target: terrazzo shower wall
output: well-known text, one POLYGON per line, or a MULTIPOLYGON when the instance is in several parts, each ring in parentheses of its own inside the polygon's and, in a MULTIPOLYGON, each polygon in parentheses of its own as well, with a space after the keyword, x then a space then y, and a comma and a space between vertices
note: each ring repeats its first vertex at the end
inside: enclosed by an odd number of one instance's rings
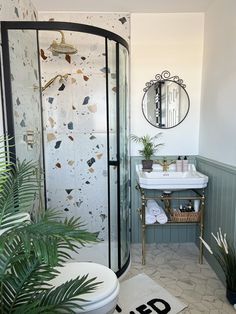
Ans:
MULTIPOLYGON (((30 0, 14 0, 8 1, 4 0, 0 0, 0 21, 15 21, 19 20, 24 21, 33 21, 37 20, 37 12, 30 0)), ((3 134, 3 123, 2 110, 0 110, 0 134, 3 134)), ((1 100, 2 98, 0 96, 0 109, 2 105, 1 100)), ((1 33, 0 35, 0 43, 1 41, 1 33)))
MULTIPOLYGON (((103 37, 75 32, 64 31, 66 42, 73 45, 78 49, 78 53, 73 55, 53 55, 48 49, 53 40, 60 41, 61 37, 60 33, 40 31, 40 38, 42 79, 42 85, 46 84, 49 80, 57 75, 66 75, 65 79, 57 78, 43 93, 43 107, 45 131, 46 181, 48 206, 60 209, 66 217, 79 216, 85 223, 88 230, 99 233, 99 240, 108 240, 108 184, 107 161, 107 128, 105 42, 103 37)), ((129 35, 129 16, 125 16, 116 14, 108 15, 95 14, 91 15, 79 14, 54 14, 43 17, 47 20, 52 17, 56 20, 73 21, 103 27, 106 23, 106 28, 118 34, 127 39, 129 35)), ((112 159, 116 159, 115 143, 116 86, 115 47, 115 42, 108 40, 109 66, 108 70, 109 86, 110 152, 112 159)), ((111 166, 111 185, 116 191, 116 168, 111 166)), ((117 199, 113 196, 114 206, 117 206, 117 199)))
POLYGON ((37 39, 36 32, 29 30, 9 30, 10 63, 11 75, 12 96, 13 110, 13 120, 15 135, 15 146, 17 158, 21 161, 25 160, 29 161, 31 160, 39 162, 41 165, 42 159, 42 140, 41 117, 40 92, 39 87, 39 75, 38 60, 37 39))
POLYGON ((42 159, 41 146, 41 138, 42 134, 41 125, 41 110, 40 101, 39 78, 37 42, 36 31, 27 30, 9 30, 10 61, 11 73, 12 98, 13 106, 13 116, 15 135, 15 141, 16 155, 19 160, 23 161, 24 159, 37 161, 42 159))
POLYGON ((38 13, 39 16, 39 20, 46 21, 52 20, 78 23, 90 25, 102 28, 115 33, 122 37, 128 42, 130 38, 130 14, 126 13, 92 13, 70 12, 59 12, 51 11, 53 12, 47 11, 42 11, 38 13))
POLYGON ((3 21, 12 21, 16 20, 25 21, 32 21, 37 20, 38 13, 37 12, 34 6, 30 0, 10 0, 8 1, 4 0, 0 0, 0 20, 3 21))
MULTIPOLYGON (((35 31, 27 30, 9 30, 9 45, 12 95, 13 111, 13 122, 15 134, 15 146, 17 158, 21 161, 26 160, 32 160, 41 167, 42 163, 42 142, 40 97, 39 84, 38 54, 37 49, 37 39, 35 31)), ((37 21, 37 12, 32 4, 30 0, 14 0, 10 1, 0 0, 0 21, 37 21)), ((36 197, 32 211, 36 215, 42 206, 42 198, 36 197)))
MULTIPOLYGON (((22 162, 24 160, 29 161, 33 161, 38 169, 38 177, 39 181, 42 181, 41 174, 41 169, 43 165, 42 140, 41 109, 39 82, 38 56, 36 31, 30 30, 9 30, 10 59, 12 95, 13 111, 13 116, 15 147, 17 159, 22 162)), ((36 197, 32 211, 35 217, 38 215, 40 210, 44 207, 43 194, 43 189, 41 189, 41 198, 36 197)))
MULTIPOLYGON (((43 92, 43 104, 45 128, 45 148, 46 174, 48 206, 62 210, 66 216, 78 216, 78 212, 86 224, 89 220, 89 229, 95 231, 101 230, 100 236, 101 240, 106 237, 107 215, 107 177, 106 166, 107 162, 106 151, 107 147, 106 138, 106 92, 104 44, 104 38, 95 38, 91 35, 65 32, 66 40, 71 43, 80 42, 80 51, 84 51, 82 55, 54 56, 47 52, 47 47, 52 40, 44 31, 39 38, 44 55, 42 65, 43 85, 58 74, 68 74, 68 79, 62 81, 58 79, 43 92), (86 37, 90 37, 88 42, 86 37), (90 42, 94 43, 90 47, 90 42)), ((55 38, 56 32, 51 32, 50 36, 55 38)))
MULTIPOLYGON (((13 106, 16 149, 17 156, 21 161, 25 159, 37 161, 41 159, 41 134, 40 130, 41 126, 40 119, 40 106, 39 89, 35 88, 38 84, 39 77, 38 70, 38 59, 36 33, 35 31, 25 30, 9 30, 10 63, 11 71, 12 97, 13 106), (30 132, 34 132, 32 144, 26 144, 26 138, 30 132)), ((37 12, 30 0, 16 0, 8 1, 0 0, 0 21, 37 21, 37 12)))

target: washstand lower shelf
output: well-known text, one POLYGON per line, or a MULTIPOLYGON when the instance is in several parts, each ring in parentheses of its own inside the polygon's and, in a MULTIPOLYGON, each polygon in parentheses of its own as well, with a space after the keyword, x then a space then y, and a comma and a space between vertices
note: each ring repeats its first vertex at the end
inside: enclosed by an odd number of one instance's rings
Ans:
MULTIPOLYGON (((186 225, 190 224, 194 225, 199 225, 200 229, 200 235, 203 239, 204 220, 204 216, 205 198, 204 189, 202 189, 200 193, 198 190, 194 190, 194 196, 179 196, 171 195, 167 195, 163 193, 157 197, 155 194, 151 196, 146 194, 146 190, 137 185, 136 189, 140 192, 141 196, 142 205, 140 209, 138 209, 142 223, 142 229, 141 233, 142 239, 142 264, 145 264, 146 260, 145 261, 146 228, 151 226, 155 227, 169 225, 186 225), (168 221, 164 224, 159 224, 158 222, 150 224, 146 224, 145 219, 145 215, 147 203, 150 199, 160 200, 163 202, 165 211, 168 217, 168 221), (170 206, 172 200, 190 200, 188 199, 195 200, 200 200, 200 207, 198 212, 173 212, 170 206)), ((199 263, 202 264, 203 258, 203 246, 201 241, 199 239, 199 263)))

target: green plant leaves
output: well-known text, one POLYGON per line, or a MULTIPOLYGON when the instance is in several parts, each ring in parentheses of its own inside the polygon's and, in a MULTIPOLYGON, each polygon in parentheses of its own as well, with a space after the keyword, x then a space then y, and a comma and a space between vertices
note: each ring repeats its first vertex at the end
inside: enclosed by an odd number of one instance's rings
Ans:
POLYGON ((50 284, 50 280, 54 278, 58 273, 54 266, 61 266, 69 259, 71 251, 76 251, 87 243, 97 241, 97 235, 86 231, 79 218, 63 219, 58 211, 52 210, 43 211, 35 220, 32 211, 35 202, 39 197, 41 183, 37 175, 40 170, 35 163, 23 161, 12 166, 8 161, 5 147, 8 142, 4 137, 0 137, 0 310, 0 314, 22 313, 26 314, 47 313, 74 313, 75 308, 81 309, 82 305, 78 303, 84 299, 80 295, 91 292, 99 285, 95 278, 90 279, 86 276, 78 277, 55 288, 50 284))
POLYGON ((38 190, 38 184, 36 179, 34 175, 35 167, 35 163, 23 161, 21 164, 19 162, 15 167, 7 168, 7 172, 3 173, 4 181, 1 186, 0 203, 0 229, 4 229, 7 225, 7 218, 9 218, 9 214, 11 215, 16 214, 22 212, 31 212, 32 207, 35 196, 38 190))
POLYGON ((80 296, 93 291, 101 282, 95 282, 96 278, 88 279, 88 275, 80 277, 80 276, 72 280, 68 281, 57 287, 53 287, 50 281, 58 275, 58 271, 51 267, 45 264, 40 264, 36 257, 31 256, 29 259, 25 258, 17 261, 13 264, 10 271, 6 277, 1 280, 1 305, 2 313, 67 313, 74 313, 73 308, 81 309, 83 307, 80 304, 86 300, 80 296))
POLYGON ((130 139, 134 142, 142 145, 143 147, 143 149, 139 150, 140 155, 144 157, 146 160, 150 160, 151 156, 153 156, 157 151, 159 147, 164 145, 164 143, 161 143, 155 144, 155 142, 162 134, 163 133, 159 133, 152 137, 150 135, 146 135, 139 137, 136 135, 132 134, 130 135, 130 139))
POLYGON ((88 279, 88 275, 80 277, 79 276, 75 279, 66 282, 60 286, 49 290, 42 296, 41 300, 38 305, 39 307, 48 308, 52 311, 51 313, 75 313, 72 308, 82 309, 82 307, 79 303, 87 301, 79 296, 94 291, 95 289, 102 282, 93 282, 97 279, 95 278, 88 279))

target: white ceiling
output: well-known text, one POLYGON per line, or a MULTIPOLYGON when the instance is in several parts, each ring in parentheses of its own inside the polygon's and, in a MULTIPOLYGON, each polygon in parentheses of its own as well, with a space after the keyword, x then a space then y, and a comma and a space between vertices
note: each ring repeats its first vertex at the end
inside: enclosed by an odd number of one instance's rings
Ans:
POLYGON ((119 12, 142 13, 159 13, 192 12, 205 12, 210 3, 216 0, 50 0, 31 0, 35 6, 38 11, 71 11, 94 12, 119 12))

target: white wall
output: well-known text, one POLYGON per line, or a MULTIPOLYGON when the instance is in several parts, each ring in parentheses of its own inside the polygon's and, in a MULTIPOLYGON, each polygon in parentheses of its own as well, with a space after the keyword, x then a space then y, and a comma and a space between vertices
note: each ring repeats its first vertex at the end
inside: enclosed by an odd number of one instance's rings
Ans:
POLYGON ((236 130, 236 109, 235 100, 236 78, 236 40, 235 36, 236 24, 236 0, 218 0, 210 6, 206 14, 205 21, 205 33, 204 48, 203 71, 202 96, 200 133, 199 154, 202 156, 231 165, 236 166, 236 142, 235 138, 236 130))
MULTIPOLYGON (((165 145, 158 154, 161 155, 187 155, 198 154, 200 105, 201 89, 202 61, 203 51, 204 13, 166 13, 161 14, 132 14, 131 17, 131 133, 138 135, 148 134, 153 135, 161 131, 154 127, 147 122, 142 113, 141 104, 145 83, 153 79, 157 73, 161 73, 164 70, 169 70, 171 74, 180 76, 184 81, 188 93, 190 97, 190 111, 186 119, 178 126, 174 128, 162 131, 163 134, 161 140, 165 145)), ((132 143, 131 150, 131 156, 139 155, 138 151, 139 147, 132 143)))

